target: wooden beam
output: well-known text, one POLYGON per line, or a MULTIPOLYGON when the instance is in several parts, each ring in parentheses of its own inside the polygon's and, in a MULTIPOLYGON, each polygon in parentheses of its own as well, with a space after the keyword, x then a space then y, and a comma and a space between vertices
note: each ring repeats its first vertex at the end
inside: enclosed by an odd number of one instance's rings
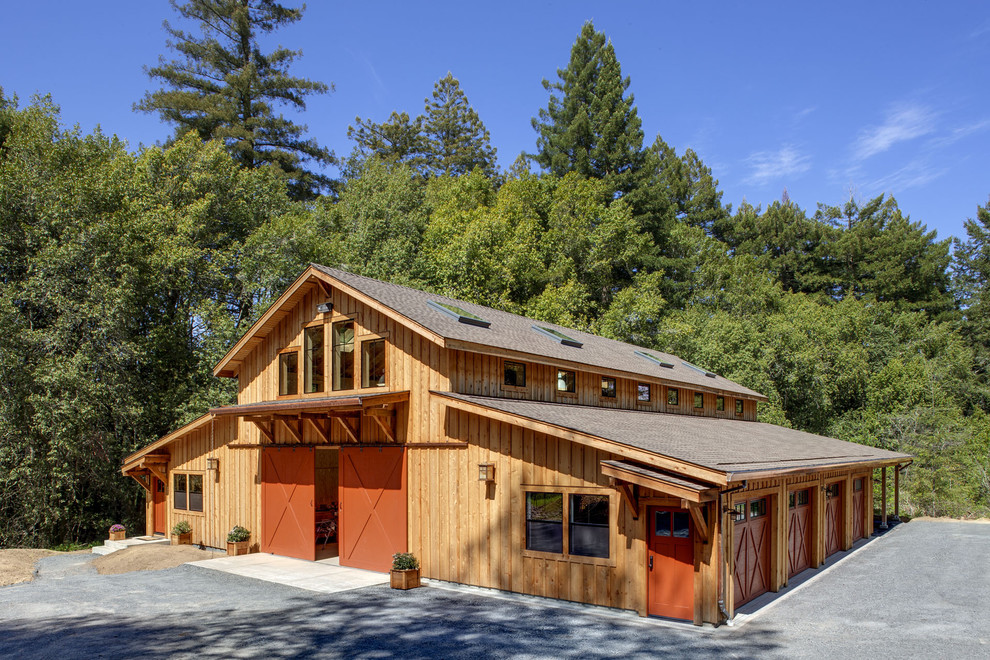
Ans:
POLYGON ((302 420, 295 416, 275 415, 275 419, 281 423, 295 440, 298 444, 303 442, 302 425, 302 420))
POLYGON ((888 529, 887 516, 887 468, 885 465, 881 470, 881 481, 882 485, 881 490, 881 529, 888 529))
POLYGON ((601 468, 602 474, 616 479, 662 492, 670 496, 693 502, 702 502, 711 501, 717 498, 718 488, 712 488, 699 491, 670 482, 662 481, 659 477, 655 479, 616 467, 602 463, 601 468))
POLYGON ((394 432, 392 428, 392 421, 394 421, 394 417, 386 423, 386 419, 377 415, 372 415, 371 418, 375 421, 382 431, 391 442, 395 442, 396 440, 394 432))
POLYGON ((359 443, 360 441, 356 430, 351 428, 350 424, 344 418, 340 417, 335 417, 335 418, 344 431, 346 435, 350 438, 353 443, 359 443))
POLYGON ((314 418, 314 416, 304 416, 303 419, 305 420, 314 428, 318 435, 325 443, 330 444, 331 442, 329 424, 329 420, 326 419, 314 418))
POLYGON ((318 278, 313 278, 316 282, 320 290, 321 290, 325 297, 332 300, 332 292, 331 288, 327 282, 322 279, 318 278))
POLYGON ((697 504, 689 503, 688 509, 695 524, 695 528, 701 538, 704 539, 704 544, 710 543, 710 532, 709 527, 704 518, 701 509, 697 504))
POLYGON ((149 495, 152 493, 150 485, 145 483, 139 476, 132 472, 126 473, 141 485, 146 491, 149 495))
POLYGON ((893 520, 899 522, 899 481, 900 467, 895 465, 894 470, 894 507, 893 520))
POLYGON ((638 486, 612 478, 613 485, 621 494, 623 500, 629 508, 633 516, 633 520, 638 520, 639 516, 638 486))
POLYGON ((275 440, 271 421, 266 422, 255 419, 252 419, 251 422, 255 424, 264 437, 270 444, 274 444, 275 440))
POLYGON ((168 463, 170 459, 170 454, 147 454, 141 458, 141 463, 144 465, 152 463, 168 463))
POLYGON ((164 483, 168 483, 166 475, 159 471, 156 466, 150 465, 145 466, 148 471, 164 483))
POLYGON ((395 413, 394 409, 387 408, 383 407, 371 407, 363 409, 364 414, 369 416, 388 417, 394 417, 395 413))

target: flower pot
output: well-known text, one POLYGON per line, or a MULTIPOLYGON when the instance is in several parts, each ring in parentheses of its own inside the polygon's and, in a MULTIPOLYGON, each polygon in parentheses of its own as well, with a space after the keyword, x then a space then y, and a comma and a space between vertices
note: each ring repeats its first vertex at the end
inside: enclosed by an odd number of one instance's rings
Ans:
POLYGON ((420 569, 407 569, 405 570, 391 570, 390 575, 390 582, 391 588, 405 590, 418 587, 420 586, 420 569))
POLYGON ((235 556, 244 555, 249 553, 249 545, 250 541, 244 541, 240 542, 227 542, 227 556, 235 556))
POLYGON ((171 545, 192 545, 192 532, 182 534, 178 535, 174 534, 171 535, 171 545))
POLYGON ((109 532, 109 540, 114 541, 118 541, 125 540, 126 536, 126 531, 116 531, 112 532, 109 532))

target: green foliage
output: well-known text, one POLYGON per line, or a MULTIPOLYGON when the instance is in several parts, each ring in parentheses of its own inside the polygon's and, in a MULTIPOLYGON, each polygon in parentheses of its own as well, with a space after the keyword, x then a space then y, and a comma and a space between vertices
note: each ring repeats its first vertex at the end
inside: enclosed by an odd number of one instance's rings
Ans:
POLYGON ((330 178, 304 167, 308 161, 326 165, 334 161, 333 154, 313 140, 302 137, 307 127, 294 123, 275 110, 280 105, 303 111, 307 95, 329 93, 330 87, 323 83, 291 76, 288 69, 301 52, 279 46, 270 52, 262 52, 260 39, 301 19, 303 9, 288 8, 271 0, 189 0, 183 4, 170 0, 172 6, 185 20, 195 22, 202 35, 163 23, 171 38, 166 44, 180 56, 170 62, 161 57, 158 65, 146 69, 150 78, 164 84, 163 89, 147 93, 134 109, 159 114, 163 120, 177 126, 177 135, 193 132, 204 140, 216 139, 222 141, 236 161, 249 169, 273 164, 289 177, 291 194, 299 199, 309 198, 330 186, 330 178))
POLYGON ((393 555, 392 570, 411 570, 418 569, 420 566, 418 559, 411 553, 396 553, 393 555))
POLYGON ((192 528, 189 522, 183 520, 176 523, 173 527, 171 531, 172 535, 180 535, 187 534, 192 532, 192 528))
POLYGON ((226 539, 228 543, 235 543, 248 541, 250 537, 251 532, 242 526, 235 526, 229 532, 226 539))

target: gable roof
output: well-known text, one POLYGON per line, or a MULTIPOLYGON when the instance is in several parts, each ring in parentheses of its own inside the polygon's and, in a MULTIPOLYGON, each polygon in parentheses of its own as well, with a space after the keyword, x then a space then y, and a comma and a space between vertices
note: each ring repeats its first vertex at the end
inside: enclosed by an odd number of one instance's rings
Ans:
POLYGON ((460 408, 470 411, 491 410, 544 424, 552 435, 554 427, 646 451, 659 457, 670 458, 711 472, 724 474, 727 482, 843 467, 860 464, 864 467, 890 465, 911 461, 912 456, 760 422, 666 413, 498 398, 443 392, 433 392, 460 408))

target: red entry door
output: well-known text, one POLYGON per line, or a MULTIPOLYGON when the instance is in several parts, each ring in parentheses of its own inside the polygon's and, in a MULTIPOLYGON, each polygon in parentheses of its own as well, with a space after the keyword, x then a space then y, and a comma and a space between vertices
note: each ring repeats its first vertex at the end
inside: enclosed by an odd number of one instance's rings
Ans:
POLYGON ((262 533, 261 550, 268 553, 315 561, 315 453, 313 447, 267 448, 262 449, 262 533))
POLYGON ((842 541, 843 504, 840 484, 836 483, 826 487, 826 521, 825 525, 826 551, 826 558, 841 549, 842 541))
POLYGON ((153 499, 153 517, 152 532, 156 534, 165 534, 166 528, 166 502, 165 483, 156 477, 152 477, 153 487, 153 491, 152 495, 153 499))
POLYGON ((789 578, 810 567, 811 509, 809 488, 789 493, 788 553, 789 578))
POLYGON ((769 532, 768 498, 761 498, 736 505, 736 511, 733 530, 734 540, 734 606, 738 607, 769 590, 769 553, 770 549, 769 532))
POLYGON ((680 619, 694 619, 694 558, 691 520, 688 511, 683 509, 649 507, 648 512, 650 538, 648 552, 648 614, 680 619))
POLYGON ((405 452, 402 447, 342 447, 340 451, 340 529, 339 546, 340 564, 385 573, 391 568, 392 554, 407 551, 407 514, 405 452))

